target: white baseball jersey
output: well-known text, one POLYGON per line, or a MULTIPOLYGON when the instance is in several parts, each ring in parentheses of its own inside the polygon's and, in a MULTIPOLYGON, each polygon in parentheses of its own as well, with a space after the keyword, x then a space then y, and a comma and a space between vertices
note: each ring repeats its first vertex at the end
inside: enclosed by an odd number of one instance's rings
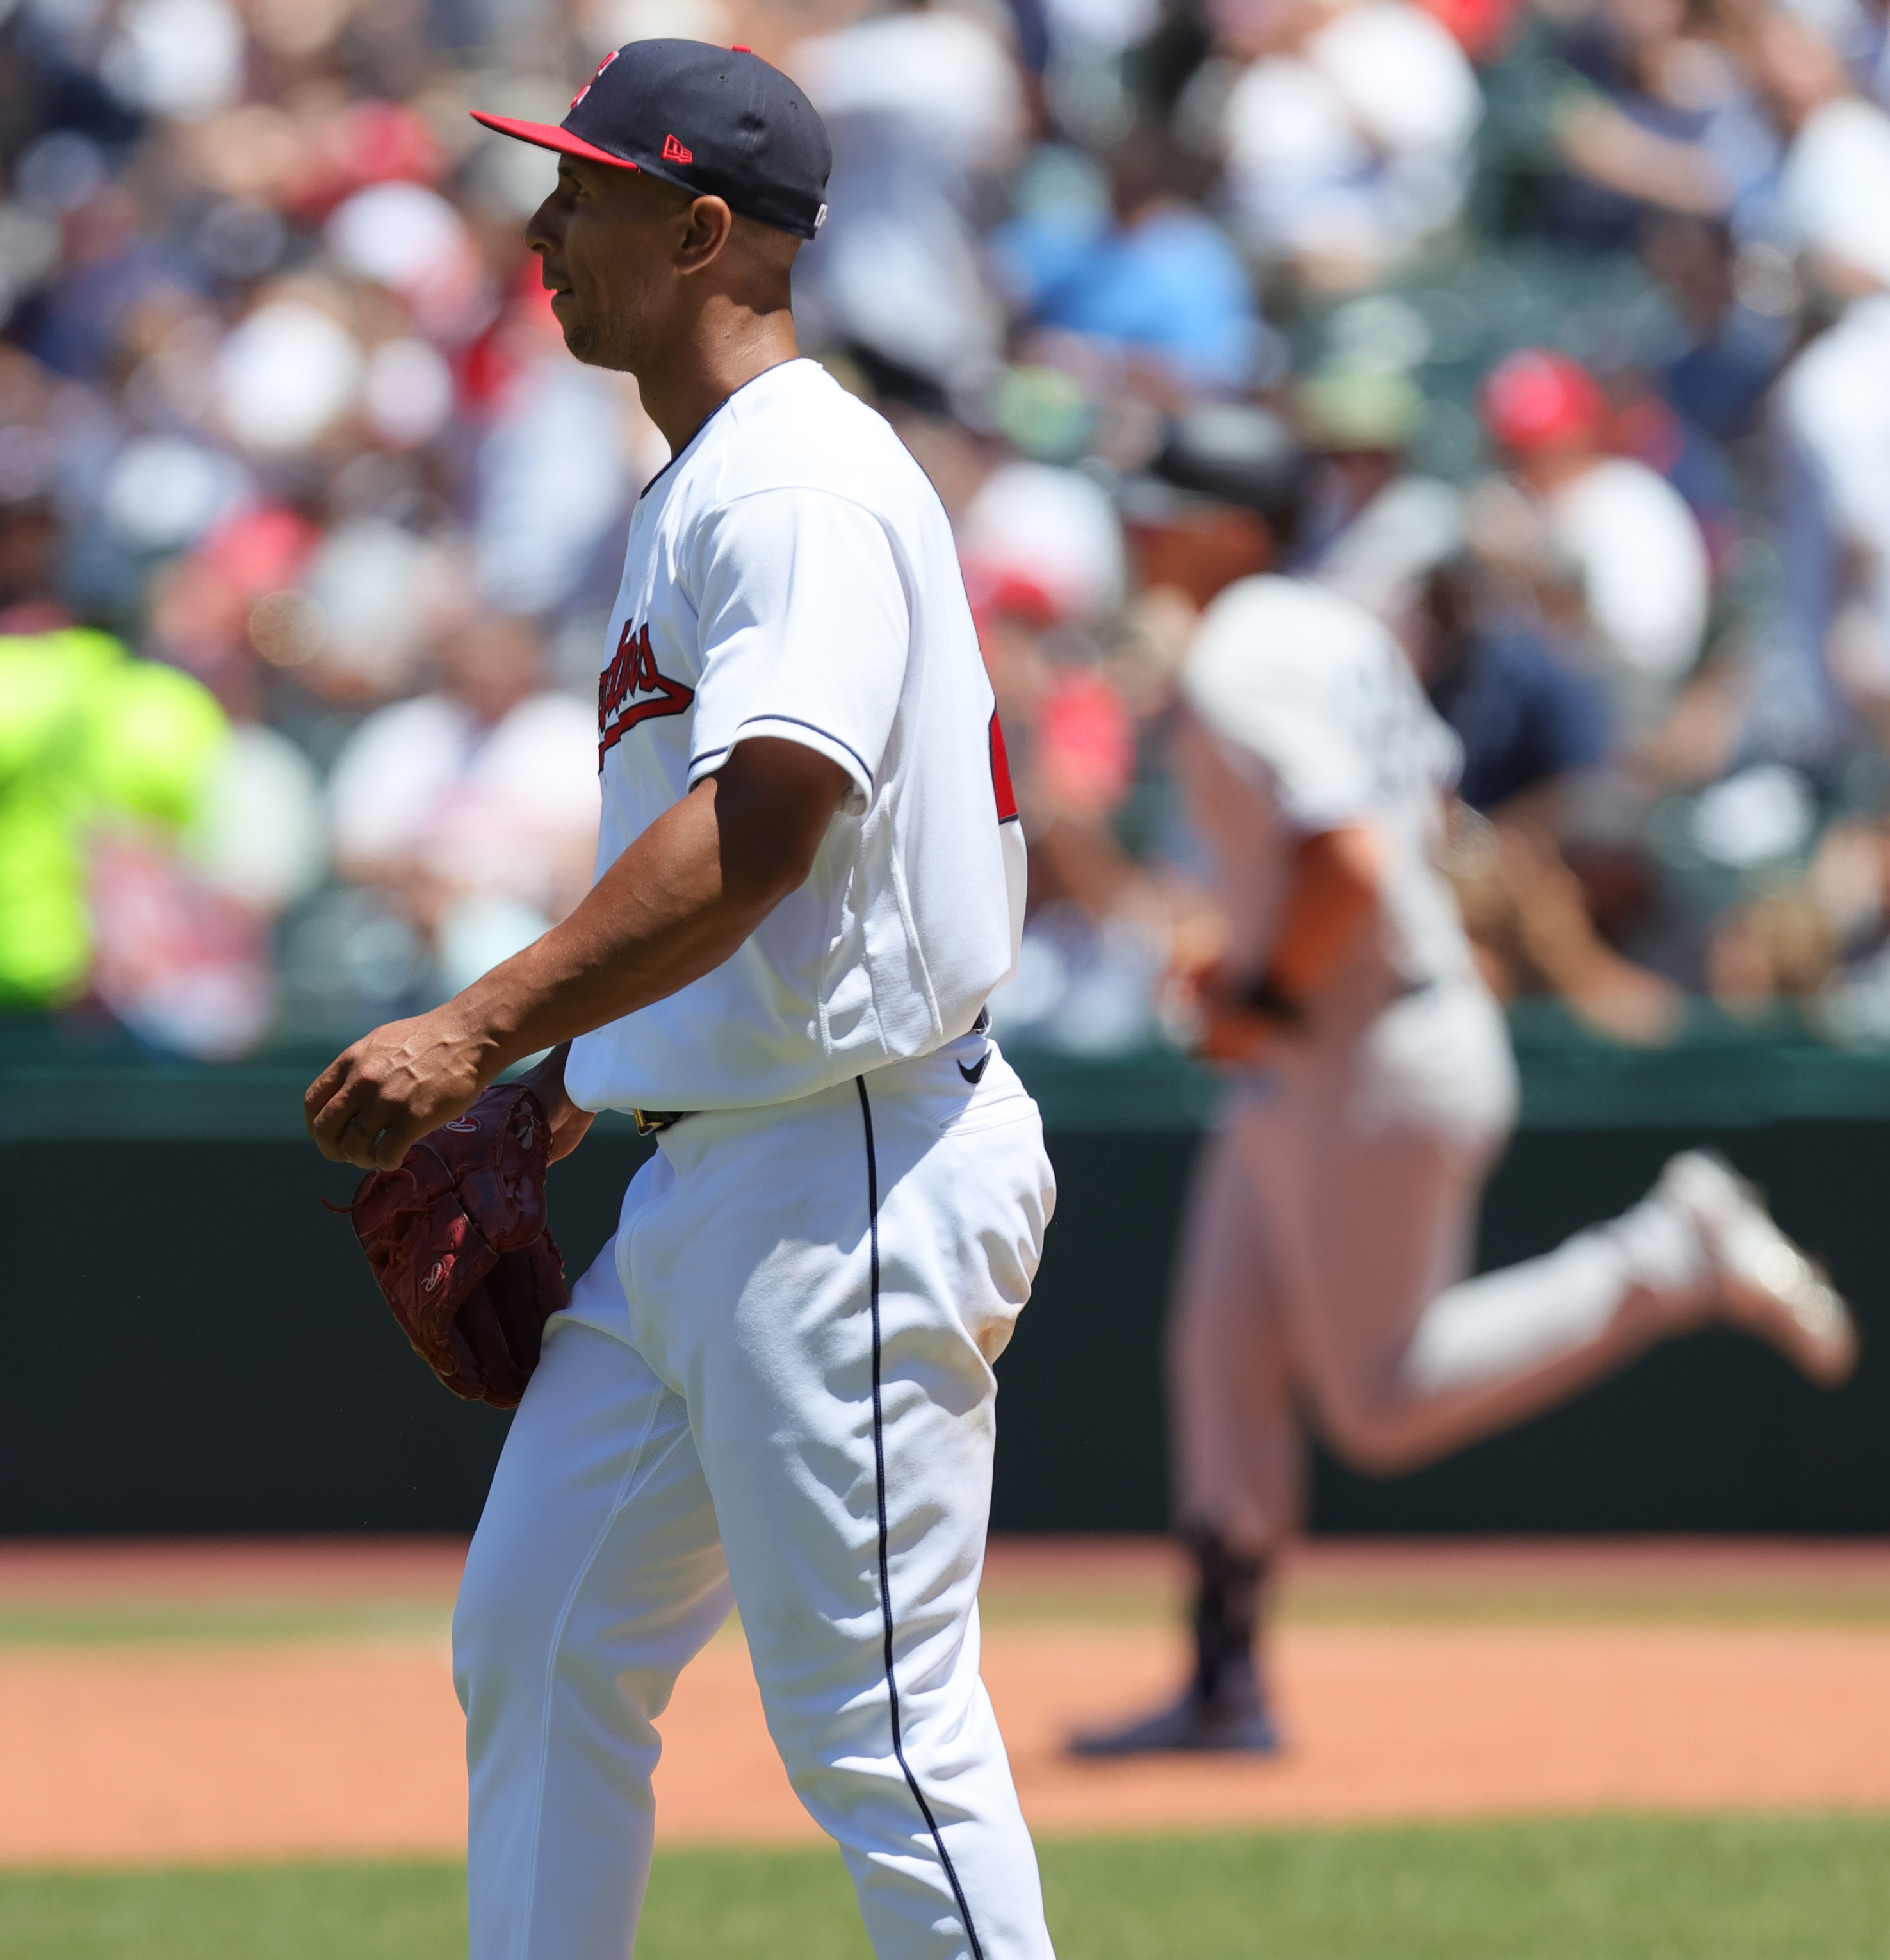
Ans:
POLYGON ((1014 970, 1023 916, 1024 853, 994 711, 946 514, 928 481, 883 418, 848 395, 811 360, 772 368, 730 397, 644 493, 635 512, 598 697, 602 813, 597 873, 749 737, 781 737, 813 748, 845 769, 853 788, 824 839, 810 877, 724 964, 673 995, 574 1043, 565 1082, 580 1105, 695 1111, 781 1104, 892 1061, 923 1055, 967 1032, 990 993, 1014 970))
POLYGON ((1380 904, 1384 929, 1358 965, 1334 982, 1333 994, 1382 1005, 1387 990, 1465 977, 1475 970, 1454 897, 1435 864, 1443 791, 1456 778, 1462 755, 1455 736, 1430 708, 1395 642, 1378 620, 1348 600, 1301 581, 1268 575, 1239 581, 1208 607, 1188 654, 1182 685, 1200 730, 1185 774, 1192 804, 1217 859, 1218 896, 1233 930, 1230 959, 1238 970, 1257 975, 1265 969, 1295 846, 1305 837, 1368 821, 1387 839, 1391 854, 1380 904))

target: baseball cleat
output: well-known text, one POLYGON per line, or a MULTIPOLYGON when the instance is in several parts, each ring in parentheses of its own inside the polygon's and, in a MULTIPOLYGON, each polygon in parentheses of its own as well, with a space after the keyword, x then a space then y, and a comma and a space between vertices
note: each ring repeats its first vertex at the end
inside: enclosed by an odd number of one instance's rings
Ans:
POLYGON ((1658 1188, 1692 1219, 1713 1266, 1727 1314, 1734 1323, 1772 1344, 1815 1384, 1835 1388, 1853 1373, 1859 1356, 1859 1335, 1850 1309, 1824 1271, 1776 1225, 1755 1186, 1738 1176, 1717 1153, 1691 1150, 1669 1160, 1658 1188))
POLYGON ((1272 1755, 1280 1750, 1280 1737, 1265 1707, 1243 1700, 1231 1702, 1204 1701, 1190 1691, 1168 1708, 1118 1729, 1081 1734, 1072 1739, 1070 1752, 1081 1758, 1104 1758, 1153 1753, 1185 1752, 1272 1755))

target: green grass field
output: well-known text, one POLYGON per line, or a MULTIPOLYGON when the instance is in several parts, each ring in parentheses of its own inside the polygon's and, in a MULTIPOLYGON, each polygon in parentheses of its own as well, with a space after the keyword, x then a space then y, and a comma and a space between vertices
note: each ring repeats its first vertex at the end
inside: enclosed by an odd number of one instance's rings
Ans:
MULTIPOLYGON (((1479 1826, 1050 1843, 1042 1850, 1052 1925, 1064 1960, 1890 1960, 1890 1818, 1556 1819, 1479 1826)), ((0 1953, 8 1960, 448 1960, 466 1952, 461 1872, 451 1864, 359 1864, 133 1873, 0 1876, 0 1953)), ((870 1960, 838 1857, 819 1853, 690 1852, 658 1861, 638 1960, 870 1960)))

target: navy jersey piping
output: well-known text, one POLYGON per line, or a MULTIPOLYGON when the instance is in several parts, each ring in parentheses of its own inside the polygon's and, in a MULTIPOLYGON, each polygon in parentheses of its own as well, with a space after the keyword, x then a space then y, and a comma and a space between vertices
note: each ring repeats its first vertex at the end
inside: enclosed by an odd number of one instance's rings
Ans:
MULTIPOLYGON (((875 784, 875 775, 851 745, 819 725, 791 715, 770 712, 752 717, 739 726, 737 733, 758 722, 778 722, 809 729, 845 750, 858 764, 870 788, 875 784)), ((702 752, 691 758, 687 767, 692 774, 702 762, 728 753, 737 744, 733 742, 714 749, 702 752)))

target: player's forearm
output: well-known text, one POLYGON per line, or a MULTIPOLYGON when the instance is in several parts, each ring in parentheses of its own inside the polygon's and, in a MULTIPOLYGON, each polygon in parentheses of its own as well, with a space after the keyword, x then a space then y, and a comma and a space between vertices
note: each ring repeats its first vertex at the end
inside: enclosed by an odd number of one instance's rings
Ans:
POLYGON ((703 783, 633 842, 567 919, 459 995, 448 1010, 485 1056, 479 1072, 488 1079, 524 1055, 574 1038, 665 998, 712 971, 733 954, 782 899, 805 879, 808 867, 798 851, 769 848, 767 838, 727 835, 717 813, 718 784, 703 783))
POLYGON ((784 896, 804 882, 849 784, 846 772, 821 753, 785 740, 759 739, 740 743, 719 775, 700 784, 633 842, 568 920, 440 1009, 377 1029, 351 1046, 311 1085, 304 1102, 311 1135, 327 1156, 368 1167, 392 1168, 417 1138, 463 1112, 501 1070, 527 1054, 571 1039, 680 989, 727 959, 784 896))
POLYGON ((1282 992, 1297 1000, 1316 994, 1332 977, 1376 914, 1384 868, 1385 842, 1375 826, 1360 823, 1305 838, 1294 855, 1291 881, 1268 966, 1268 977, 1282 992))

